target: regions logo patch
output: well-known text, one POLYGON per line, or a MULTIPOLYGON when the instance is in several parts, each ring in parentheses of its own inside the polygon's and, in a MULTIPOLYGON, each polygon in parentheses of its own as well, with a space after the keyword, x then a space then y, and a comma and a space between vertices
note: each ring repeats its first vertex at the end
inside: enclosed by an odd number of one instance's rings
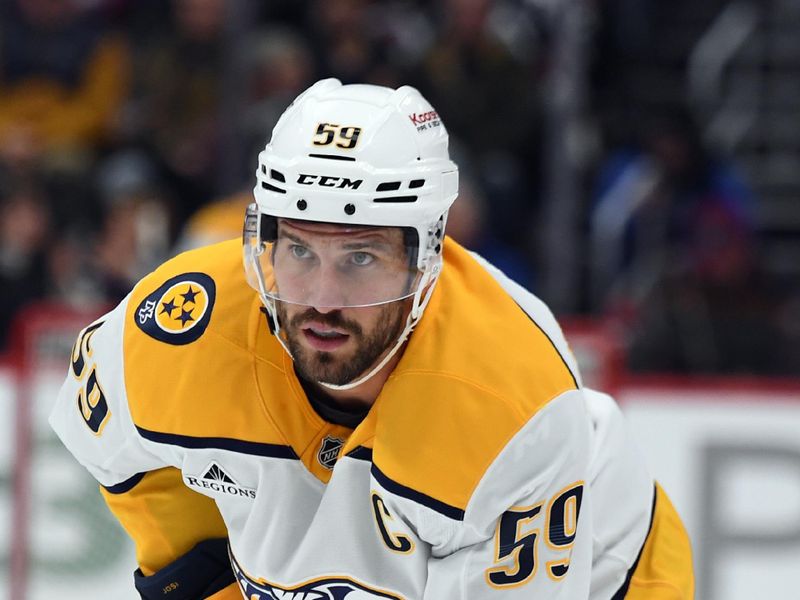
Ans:
POLYGON ((332 470, 338 458, 339 452, 344 444, 344 440, 330 436, 326 436, 323 440, 317 455, 319 463, 328 470, 332 470))
POLYGON ((209 322, 215 299, 215 283, 208 275, 196 272, 183 274, 170 278, 143 300, 136 309, 134 318, 138 327, 150 336, 165 343, 176 345, 184 345, 195 341, 203 334, 209 322))
POLYGON ((256 496, 256 489, 241 486, 227 473, 216 462, 212 462, 204 471, 201 476, 184 475, 184 481, 188 486, 196 488, 200 490, 210 490, 217 493, 254 499, 256 496))

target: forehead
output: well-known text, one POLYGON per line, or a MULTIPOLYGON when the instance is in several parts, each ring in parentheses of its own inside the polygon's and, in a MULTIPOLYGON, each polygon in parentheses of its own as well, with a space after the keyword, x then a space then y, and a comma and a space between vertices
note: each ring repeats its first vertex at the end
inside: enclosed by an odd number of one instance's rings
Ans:
POLYGON ((398 227, 382 227, 350 225, 283 219, 278 219, 278 236, 293 237, 308 241, 318 240, 327 242, 334 241, 390 244, 399 247, 404 245, 404 238, 402 229, 398 227))

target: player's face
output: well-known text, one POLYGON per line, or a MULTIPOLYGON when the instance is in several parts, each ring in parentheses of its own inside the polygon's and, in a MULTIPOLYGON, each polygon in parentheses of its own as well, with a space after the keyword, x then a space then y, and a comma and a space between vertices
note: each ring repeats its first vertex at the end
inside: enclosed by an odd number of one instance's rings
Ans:
POLYGON ((401 230, 397 228, 373 228, 349 230, 336 226, 280 221, 274 260, 276 276, 281 294, 298 295, 289 287, 294 286, 308 296, 305 303, 276 302, 278 316, 298 372, 307 379, 337 385, 348 383, 368 370, 393 346, 405 324, 409 301, 397 301, 365 307, 347 307, 347 299, 353 292, 353 287, 363 281, 395 288, 388 297, 400 297, 404 288, 409 284, 407 278, 397 277, 397 273, 407 273, 407 255, 401 230))

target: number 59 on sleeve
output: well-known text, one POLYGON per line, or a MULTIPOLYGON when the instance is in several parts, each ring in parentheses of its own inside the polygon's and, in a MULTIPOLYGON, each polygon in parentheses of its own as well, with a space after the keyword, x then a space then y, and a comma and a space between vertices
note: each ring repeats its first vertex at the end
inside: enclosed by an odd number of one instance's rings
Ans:
POLYGON ((583 492, 583 481, 572 484, 553 497, 548 504, 544 517, 542 517, 544 502, 524 507, 513 507, 504 513, 499 520, 495 535, 495 566, 485 570, 486 582, 493 588, 517 587, 525 584, 535 576, 538 568, 538 540, 541 535, 541 518, 545 519, 544 527, 545 543, 553 550, 566 553, 564 557, 557 560, 547 562, 547 573, 551 579, 560 580, 567 574, 569 567, 569 553, 575 540, 583 492))

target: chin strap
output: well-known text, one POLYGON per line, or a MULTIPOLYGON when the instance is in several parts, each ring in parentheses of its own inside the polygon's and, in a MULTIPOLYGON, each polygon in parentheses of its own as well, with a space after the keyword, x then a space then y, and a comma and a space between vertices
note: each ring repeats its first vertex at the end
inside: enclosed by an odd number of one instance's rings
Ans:
POLYGON ((339 385, 318 381, 317 383, 325 388, 332 390, 350 390, 362 384, 371 378, 384 367, 387 363, 397 352, 407 339, 416 324, 416 320, 413 320, 409 313, 405 327, 392 348, 378 364, 365 375, 345 384, 339 385))
POLYGON ((429 301, 436 283, 439 267, 437 266, 434 273, 426 272, 413 298, 412 308, 407 318, 406 325, 392 348, 381 361, 366 374, 346 384, 338 385, 322 382, 316 382, 325 388, 333 390, 347 390, 352 389, 362 384, 371 378, 382 369, 404 344, 419 321, 425 308, 429 301))
POLYGON ((257 257, 252 259, 254 269, 260 274, 253 279, 257 282, 259 296, 268 313, 270 329, 272 333, 292 360, 294 359, 287 345, 281 336, 280 323, 278 318, 275 299, 268 294, 265 287, 263 279, 261 275, 257 257))
POLYGON ((278 318, 275 299, 261 292, 261 297, 262 301, 266 307, 269 314, 270 319, 271 332, 275 337, 291 359, 294 360, 293 356, 281 334, 280 320, 278 318))
MULTIPOLYGON (((362 384, 371 378, 382 369, 404 344, 419 321, 431 297, 436 284, 441 266, 436 264, 432 272, 425 272, 418 288, 413 297, 412 309, 407 318, 405 326, 394 345, 382 360, 366 374, 345 384, 339 385, 318 381, 319 385, 332 390, 347 390, 352 389, 362 384)), ((276 300, 268 295, 264 289, 263 284, 259 278, 260 296, 271 318, 273 333, 290 358, 295 359, 281 335, 281 330, 276 308, 276 300)))

